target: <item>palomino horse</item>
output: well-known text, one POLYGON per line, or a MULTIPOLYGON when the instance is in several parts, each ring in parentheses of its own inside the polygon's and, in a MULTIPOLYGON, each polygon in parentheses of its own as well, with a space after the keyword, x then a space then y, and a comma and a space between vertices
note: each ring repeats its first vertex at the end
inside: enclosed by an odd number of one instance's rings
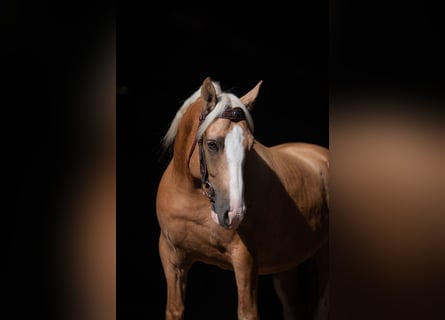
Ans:
POLYGON ((222 91, 218 83, 206 78, 199 89, 187 99, 177 113, 163 141, 165 147, 173 146, 173 155, 159 183, 156 202, 157 216, 160 228, 159 250, 167 285, 166 319, 184 319, 187 275, 192 264, 198 261, 234 271, 238 297, 238 319, 258 319, 257 294, 258 275, 272 274, 276 292, 282 304, 284 319, 296 319, 299 311, 291 297, 296 291, 289 281, 299 265, 317 255, 327 245, 328 233, 328 149, 317 145, 304 143, 286 143, 267 148, 254 138, 253 131, 254 124, 250 112, 261 86, 262 80, 249 92, 240 98, 231 93, 222 91))

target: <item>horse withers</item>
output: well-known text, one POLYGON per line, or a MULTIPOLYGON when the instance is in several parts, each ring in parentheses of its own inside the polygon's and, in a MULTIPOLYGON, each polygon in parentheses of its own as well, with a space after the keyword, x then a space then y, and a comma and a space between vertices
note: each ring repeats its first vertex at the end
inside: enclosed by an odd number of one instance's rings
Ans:
POLYGON ((229 92, 222 91, 220 85, 208 77, 203 82, 200 88, 187 99, 177 112, 162 142, 165 148, 173 148, 172 157, 160 180, 156 201, 157 216, 160 228, 159 252, 167 284, 167 301, 165 315, 166 320, 184 319, 186 286, 188 271, 195 262, 203 262, 234 272, 238 296, 237 319, 259 319, 257 300, 258 275, 272 274, 274 287, 282 305, 284 320, 301 319, 302 312, 295 297, 299 292, 297 284, 289 281, 297 278, 298 269, 304 264, 310 265, 308 276, 316 280, 311 291, 316 292, 317 307, 311 314, 311 319, 327 319, 327 259, 329 202, 328 183, 328 149, 315 144, 290 142, 268 147, 254 138, 254 123, 250 113, 261 86, 262 81, 241 98, 229 92))

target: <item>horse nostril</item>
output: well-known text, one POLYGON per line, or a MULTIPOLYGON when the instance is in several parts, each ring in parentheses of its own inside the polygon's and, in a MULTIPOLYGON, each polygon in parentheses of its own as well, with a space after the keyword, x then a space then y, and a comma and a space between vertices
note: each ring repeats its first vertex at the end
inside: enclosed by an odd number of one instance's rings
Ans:
POLYGON ((229 218, 229 211, 225 211, 223 217, 223 221, 225 226, 229 226, 230 223, 229 218))

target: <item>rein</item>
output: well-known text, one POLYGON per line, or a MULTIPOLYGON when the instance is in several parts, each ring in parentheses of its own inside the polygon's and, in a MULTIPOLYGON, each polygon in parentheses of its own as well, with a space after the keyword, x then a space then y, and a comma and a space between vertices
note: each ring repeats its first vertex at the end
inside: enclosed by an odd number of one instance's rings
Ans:
MULTIPOLYGON (((189 155, 189 161, 198 142, 199 150, 200 173, 201 177, 201 187, 205 196, 206 195, 213 203, 215 194, 213 186, 208 179, 208 171, 205 159, 205 155, 203 147, 203 140, 202 136, 200 139, 195 139, 191 148, 189 155)), ((233 122, 238 122, 246 119, 245 113, 241 108, 237 107, 233 108, 227 107, 218 118, 227 119, 233 122)), ((202 112, 199 119, 199 124, 198 129, 206 118, 206 117, 209 114, 202 112)))

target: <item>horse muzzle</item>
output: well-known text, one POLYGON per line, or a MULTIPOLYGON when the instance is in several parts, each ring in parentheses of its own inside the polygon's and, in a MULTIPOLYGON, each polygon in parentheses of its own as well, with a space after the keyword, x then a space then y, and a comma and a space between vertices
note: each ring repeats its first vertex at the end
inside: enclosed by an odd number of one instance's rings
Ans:
POLYGON ((239 225, 243 219, 245 213, 245 209, 241 208, 237 210, 226 210, 219 213, 215 212, 214 208, 212 206, 211 216, 215 223, 216 223, 226 229, 236 229, 239 225))

